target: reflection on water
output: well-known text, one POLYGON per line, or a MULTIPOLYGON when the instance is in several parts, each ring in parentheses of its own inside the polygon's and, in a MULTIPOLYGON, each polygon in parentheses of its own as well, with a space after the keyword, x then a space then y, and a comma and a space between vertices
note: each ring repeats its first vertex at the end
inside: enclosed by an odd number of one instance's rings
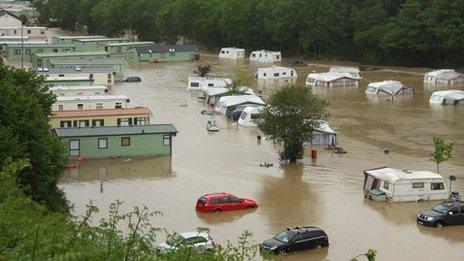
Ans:
POLYGON ((68 169, 64 174, 61 182, 64 183, 78 182, 100 180, 117 180, 144 179, 165 178, 173 175, 171 165, 172 160, 170 156, 163 156, 165 157, 149 158, 129 158, 107 159, 87 159, 84 161, 79 162, 78 167, 73 169, 68 169))
MULTIPOLYGON (((348 153, 342 156, 318 147, 318 162, 311 163, 309 148, 302 163, 280 165, 278 157, 279 146, 264 139, 257 143, 258 130, 233 125, 222 116, 214 116, 220 127, 220 131, 210 136, 205 128, 208 117, 199 113, 206 108, 195 93, 186 93, 187 78, 199 63, 210 63, 213 69, 212 74, 232 78, 236 70, 245 70, 252 76, 262 64, 243 61, 220 60, 210 55, 203 55, 200 62, 133 65, 126 70, 127 74, 140 76, 143 82, 133 84, 121 83, 113 86, 110 93, 129 95, 132 106, 148 106, 153 112, 152 123, 173 123, 180 132, 173 140, 173 156, 169 157, 125 160, 125 159, 86 161, 77 169, 66 172, 61 184, 69 200, 75 204, 75 213, 84 213, 84 207, 91 198, 102 211, 116 199, 124 200, 126 209, 146 204, 150 209, 162 211, 164 215, 155 220, 155 225, 180 232, 193 230, 197 227, 209 227, 216 242, 221 243, 228 239, 235 240, 244 229, 253 232, 256 243, 274 235, 287 227, 307 225, 319 226, 329 234, 330 246, 323 253, 311 251, 288 255, 283 258, 293 260, 347 260, 373 247, 379 251, 379 260, 464 260, 463 227, 451 227, 439 230, 417 227, 415 217, 418 211, 428 209, 437 202, 391 204, 364 200, 362 188, 364 169, 386 166, 415 170, 435 170, 435 164, 428 159, 432 148, 432 136, 437 135, 456 142, 453 159, 441 165, 441 172, 446 177, 454 173, 459 179, 453 184, 464 192, 464 107, 443 106, 433 107, 427 102, 434 89, 424 88, 421 74, 427 70, 396 68, 387 70, 363 72, 363 78, 359 87, 325 88, 312 88, 316 94, 330 102, 330 125, 338 133, 337 140, 348 153), (219 215, 200 215, 195 212, 195 202, 202 194, 222 191, 257 200, 260 207, 253 211, 226 212, 219 215), (416 88, 416 93, 405 99, 371 101, 364 92, 368 83, 388 79, 401 80, 405 85, 416 88), (264 168, 259 165, 265 162, 273 163, 273 167, 264 168), (100 181, 103 181, 103 193, 100 193, 100 181), (390 149, 390 154, 384 154, 384 149, 390 149)), ((298 74, 297 84, 304 84, 307 74, 312 71, 328 71, 330 66, 311 64, 304 67, 294 67, 298 74)), ((279 89, 278 85, 261 88, 256 81, 251 87, 256 91, 263 90, 264 98, 279 89)))

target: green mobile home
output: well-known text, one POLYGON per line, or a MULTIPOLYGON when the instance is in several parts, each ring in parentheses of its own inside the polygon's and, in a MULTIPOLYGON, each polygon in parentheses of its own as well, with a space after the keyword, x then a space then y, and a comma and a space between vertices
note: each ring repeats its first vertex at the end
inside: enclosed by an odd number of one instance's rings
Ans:
POLYGON ((139 46, 133 47, 128 50, 128 59, 130 63, 153 62, 167 62, 184 61, 188 61, 197 60, 199 57, 198 50, 197 46, 193 45, 165 45, 151 44, 153 45, 139 46))
POLYGON ((53 36, 52 39, 52 43, 55 44, 73 44, 74 39, 75 40, 84 39, 100 39, 107 38, 104 36, 96 35, 84 36, 80 35, 82 36, 53 36))
POLYGON ((73 60, 80 59, 78 60, 91 59, 108 59, 109 57, 108 53, 103 51, 96 52, 78 52, 56 53, 36 53, 31 56, 32 65, 34 68, 41 67, 50 67, 51 65, 50 60, 52 59, 73 60))
POLYGON ((125 67, 126 64, 123 59, 68 59, 70 60, 64 59, 49 59, 50 65, 48 68, 77 68, 75 67, 84 68, 104 68, 113 67, 114 71, 113 72, 115 81, 120 81, 124 79, 125 67))
POLYGON ((6 43, 2 48, 2 52, 4 57, 10 59, 21 59, 22 57, 25 59, 30 60, 32 55, 36 53, 66 53, 71 52, 75 49, 73 45, 60 45, 41 43, 18 43, 6 43))
POLYGON ((144 42, 133 42, 113 43, 107 43, 105 46, 105 50, 109 53, 112 58, 119 57, 128 59, 128 49, 138 46, 154 45, 154 42, 146 41, 144 42))
POLYGON ((95 51, 104 51, 105 49, 105 45, 109 43, 120 43, 127 42, 131 41, 127 38, 101 38, 97 39, 77 39, 72 42, 75 46, 76 47, 76 51, 86 52, 95 51))
POLYGON ((81 156, 88 158, 123 157, 146 156, 151 156, 172 155, 172 137, 177 135, 178 131, 172 124, 155 124, 153 125, 145 125, 123 126, 116 127, 114 126, 88 127, 66 128, 60 128, 54 129, 56 134, 67 147, 69 157, 81 156))

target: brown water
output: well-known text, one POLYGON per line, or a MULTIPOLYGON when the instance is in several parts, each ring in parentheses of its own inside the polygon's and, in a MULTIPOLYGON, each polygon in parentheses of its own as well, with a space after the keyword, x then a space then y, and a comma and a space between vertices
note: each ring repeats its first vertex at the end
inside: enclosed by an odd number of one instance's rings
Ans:
MULTIPOLYGON (((209 227, 214 239, 220 243, 228 239, 235 240, 244 229, 253 232, 255 243, 268 238, 288 227, 300 225, 313 225, 323 227, 329 235, 330 249, 286 255, 283 260, 347 260, 371 247, 378 250, 378 260, 464 260, 464 226, 439 229, 417 226, 415 218, 419 210, 430 208, 435 203, 387 203, 364 200, 362 189, 363 179, 362 170, 382 166, 416 170, 435 170, 435 164, 428 159, 433 135, 441 135, 457 142, 453 159, 442 165, 442 175, 454 174, 459 178, 455 185, 464 192, 464 107, 430 107, 428 100, 433 88, 424 88, 421 79, 422 70, 411 70, 407 73, 388 71, 365 72, 361 87, 332 88, 316 88, 315 93, 330 101, 331 127, 338 132, 338 141, 349 153, 342 156, 320 149, 317 163, 311 163, 307 154, 303 162, 297 164, 279 165, 277 146, 267 140, 257 144, 256 136, 258 132, 255 128, 238 127, 229 123, 221 116, 214 116, 221 128, 220 133, 210 134, 205 129, 208 116, 200 115, 205 106, 196 98, 197 94, 185 92, 186 80, 198 62, 186 63, 146 64, 129 68, 126 74, 141 76, 143 82, 118 84, 109 93, 129 95, 133 106, 149 106, 154 114, 151 123, 174 123, 180 134, 173 139, 173 157, 138 159, 95 160, 84 162, 80 168, 67 172, 62 180, 61 185, 78 214, 82 214, 90 199, 104 211, 109 204, 117 199, 124 201, 126 211, 136 205, 146 205, 152 209, 161 211, 165 214, 154 221, 157 226, 180 232, 193 230, 197 227, 209 227), (201 194, 225 191, 244 197, 256 199, 261 206, 256 210, 204 215, 195 213, 194 204, 201 194), (414 96, 389 102, 386 98, 368 99, 363 91, 369 81, 396 79, 418 90, 414 96), (263 168, 258 165, 263 162, 273 162, 275 167, 263 168), (390 155, 384 155, 384 148, 390 149, 390 155), (99 189, 103 180, 103 190, 99 189)), ((260 66, 246 61, 221 61, 212 56, 202 56, 202 63, 212 63, 213 74, 232 77, 239 68, 252 74, 260 66)), ((299 75, 298 82, 303 84, 309 71, 327 71, 329 67, 320 65, 296 68, 299 75)), ((266 95, 276 88, 269 85, 264 89, 255 85, 255 90, 262 89, 266 95)))

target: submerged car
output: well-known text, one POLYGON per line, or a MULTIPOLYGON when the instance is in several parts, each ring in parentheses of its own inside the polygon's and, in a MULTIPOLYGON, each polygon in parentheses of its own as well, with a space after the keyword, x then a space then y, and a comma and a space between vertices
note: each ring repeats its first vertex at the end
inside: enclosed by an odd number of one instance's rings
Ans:
POLYGON ((327 235, 321 228, 310 226, 305 227, 296 227, 292 229, 288 228, 284 231, 278 234, 272 238, 264 241, 260 244, 260 250, 265 251, 272 252, 276 254, 284 254, 290 252, 294 252, 306 250, 311 249, 318 249, 329 246, 329 240, 327 235))
POLYGON ((257 208, 258 204, 253 200, 245 198, 239 198, 229 193, 210 193, 212 194, 207 194, 200 197, 197 202, 196 206, 196 210, 205 213, 212 213, 210 212, 218 213, 224 211, 236 210, 257 208))
POLYGON ((168 236, 167 240, 162 243, 157 245, 156 248, 159 253, 164 253, 176 250, 182 247, 191 247, 199 252, 203 252, 208 250, 212 250, 214 248, 215 244, 209 234, 205 232, 184 232, 186 233, 175 234, 168 236))
POLYGON ((451 225, 457 225, 464 224, 464 201, 457 201, 453 202, 445 202, 434 206, 431 210, 420 212, 417 217, 417 222, 422 225, 429 226, 439 227, 451 225))
POLYGON ((132 76, 130 77, 129 77, 123 80, 123 82, 141 82, 141 78, 137 76, 132 76))

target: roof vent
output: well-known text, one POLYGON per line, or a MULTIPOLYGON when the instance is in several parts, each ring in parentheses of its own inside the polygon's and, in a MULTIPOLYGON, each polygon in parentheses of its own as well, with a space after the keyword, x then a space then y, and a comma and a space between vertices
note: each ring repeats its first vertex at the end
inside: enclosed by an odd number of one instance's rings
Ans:
POLYGON ((404 170, 402 171, 408 174, 412 174, 412 171, 408 170, 404 170))

